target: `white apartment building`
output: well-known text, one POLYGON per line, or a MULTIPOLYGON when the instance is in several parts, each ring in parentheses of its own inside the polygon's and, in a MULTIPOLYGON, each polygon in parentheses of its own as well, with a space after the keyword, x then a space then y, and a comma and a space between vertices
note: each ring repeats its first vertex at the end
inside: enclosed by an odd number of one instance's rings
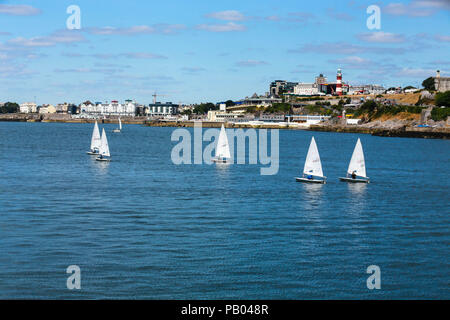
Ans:
POLYGON ((318 95, 319 93, 318 85, 315 83, 298 83, 294 88, 294 95, 307 96, 318 95))
POLYGON ((22 103, 20 106, 20 112, 23 113, 36 113, 37 111, 37 104, 32 102, 25 102, 27 103, 22 103))
POLYGON ((100 103, 95 105, 91 104, 86 105, 85 103, 80 106, 80 113, 83 114, 98 116, 114 115, 115 116, 135 116, 136 112, 137 104, 129 101, 123 104, 114 100, 109 103, 100 103))

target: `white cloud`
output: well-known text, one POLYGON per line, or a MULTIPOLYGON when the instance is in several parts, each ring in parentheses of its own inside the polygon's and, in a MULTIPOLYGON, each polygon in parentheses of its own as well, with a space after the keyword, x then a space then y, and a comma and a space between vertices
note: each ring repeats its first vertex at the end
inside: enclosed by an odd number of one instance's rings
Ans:
POLYGON ((9 40, 8 44, 16 46, 29 47, 48 47, 53 46, 59 43, 65 43, 65 44, 78 42, 85 41, 85 39, 79 31, 73 30, 59 30, 48 36, 36 37, 30 38, 26 38, 20 37, 9 40))
POLYGON ((184 25, 178 24, 157 24, 150 26, 146 25, 142 25, 123 28, 110 27, 110 26, 103 27, 99 27, 87 28, 86 31, 91 34, 98 35, 122 35, 126 36, 130 35, 147 34, 170 34, 175 33, 186 28, 184 25))
POLYGON ((328 9, 327 10, 327 15, 332 18, 338 20, 345 21, 349 21, 353 20, 353 17, 347 13, 343 12, 337 12, 334 8, 330 8, 328 9))
POLYGON ((37 15, 41 13, 41 10, 33 7, 29 5, 12 5, 0 4, 0 14, 14 15, 17 16, 28 16, 37 15))
POLYGON ((354 55, 364 53, 389 54, 403 54, 408 51, 406 48, 380 47, 365 46, 355 45, 350 43, 338 42, 327 42, 320 44, 304 44, 301 48, 297 49, 291 49, 287 51, 290 53, 302 53, 309 52, 323 54, 328 54, 331 52, 334 54, 341 54, 354 55))
POLYGON ((212 18, 220 20, 231 21, 241 21, 245 19, 245 16, 240 12, 236 10, 226 10, 228 11, 214 12, 206 15, 206 17, 212 18))
POLYGON ((162 55, 150 53, 138 52, 134 52, 130 53, 125 53, 120 55, 122 56, 134 59, 167 59, 167 57, 162 55))
POLYGON ((450 36, 444 35, 437 35, 436 34, 435 39, 439 41, 450 42, 450 36))
POLYGON ((372 61, 358 56, 349 56, 344 58, 338 59, 329 60, 330 63, 342 65, 346 67, 347 68, 357 68, 361 67, 366 68, 372 64, 372 61))
POLYGON ((236 63, 237 66, 242 67, 251 67, 264 65, 268 65, 269 64, 265 61, 253 60, 246 60, 244 61, 240 61, 236 63))
POLYGON ((192 73, 190 74, 197 73, 207 70, 205 68, 199 67, 183 67, 182 70, 183 71, 187 73, 192 73))
POLYGON ((119 53, 121 54, 106 53, 104 54, 100 53, 88 55, 90 56, 99 59, 105 60, 110 59, 114 59, 119 57, 123 57, 131 59, 167 59, 167 57, 162 55, 144 52, 129 52, 125 53, 119 53))
POLYGON ((291 17, 287 20, 295 22, 306 23, 316 20, 316 16, 314 14, 306 12, 292 12, 287 14, 291 17))
POLYGON ((378 32, 374 32, 358 34, 357 38, 363 41, 369 42, 384 43, 397 43, 404 42, 405 40, 404 36, 399 34, 389 33, 380 31, 378 32))
MULTIPOLYGON (((412 68, 403 68, 395 74, 395 76, 402 77, 413 77, 424 78, 431 76, 435 74, 436 70, 432 69, 412 68)), ((442 69, 441 72, 442 74, 442 69)))
POLYGON ((230 22, 226 24, 202 24, 197 26, 196 28, 200 30, 203 30, 211 32, 224 32, 245 31, 246 29, 247 28, 243 25, 238 24, 231 22, 230 22))
POLYGON ((382 12, 393 15, 402 16, 421 17, 430 16, 436 13, 441 9, 446 10, 450 10, 450 1, 446 0, 414 0, 406 4, 400 3, 391 3, 384 7, 382 12))

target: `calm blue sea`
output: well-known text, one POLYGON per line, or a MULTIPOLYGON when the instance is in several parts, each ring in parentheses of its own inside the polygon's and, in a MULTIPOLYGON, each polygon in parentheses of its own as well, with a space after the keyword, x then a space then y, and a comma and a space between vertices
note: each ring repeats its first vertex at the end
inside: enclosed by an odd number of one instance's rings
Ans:
POLYGON ((105 125, 113 158, 112 163, 99 163, 85 153, 89 148, 93 124, 21 123, 0 123, 0 298, 75 299, 127 298, 166 299, 450 299, 450 293, 450 169, 450 141, 400 138, 385 138, 366 135, 294 131, 280 131, 280 171, 274 176, 260 176, 260 165, 211 166, 207 165, 173 165, 170 156, 174 143, 169 139, 174 128, 156 128, 125 124, 123 134, 111 134, 114 125, 105 125), (294 182, 294 177, 300 175, 312 135, 316 138, 328 185, 307 185, 294 182), (358 136, 362 142, 366 158, 367 172, 373 182, 368 185, 349 185, 338 181, 338 177, 344 175, 358 136), (366 267, 377 264, 381 270, 381 290, 367 290, 366 267), (66 269, 70 264, 81 267, 81 290, 68 290, 66 269))

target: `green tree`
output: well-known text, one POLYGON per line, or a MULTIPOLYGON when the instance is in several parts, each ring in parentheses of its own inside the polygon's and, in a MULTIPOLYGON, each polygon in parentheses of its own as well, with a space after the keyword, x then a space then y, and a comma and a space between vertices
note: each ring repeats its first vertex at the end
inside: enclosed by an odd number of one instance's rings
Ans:
POLYGON ((234 106, 235 104, 232 100, 228 100, 225 102, 226 106, 227 107, 234 106))
POLYGON ((442 107, 434 107, 431 113, 431 118, 435 121, 442 121, 448 119, 446 118, 450 116, 450 108, 448 107, 440 108, 442 107))
POLYGON ((274 103, 273 105, 266 108, 265 111, 265 112, 270 113, 290 113, 291 109, 291 105, 286 103, 274 103))
POLYGON ((425 89, 430 90, 435 90, 435 86, 434 79, 433 77, 430 77, 426 79, 422 82, 422 85, 425 89))
POLYGON ((435 98, 436 106, 441 106, 450 107, 450 91, 446 91, 446 92, 437 93, 435 98))
POLYGON ((0 108, 0 113, 18 113, 20 109, 20 106, 16 103, 11 102, 7 102, 1 107, 0 108))
POLYGON ((215 104, 208 102, 210 103, 204 103, 200 104, 195 107, 193 112, 196 114, 205 114, 209 112, 207 111, 214 110, 218 110, 219 108, 215 104))
POLYGON ((369 100, 365 102, 360 106, 360 107, 355 113, 355 115, 360 115, 366 113, 367 113, 370 115, 371 115, 377 110, 378 106, 378 104, 373 100, 369 100))

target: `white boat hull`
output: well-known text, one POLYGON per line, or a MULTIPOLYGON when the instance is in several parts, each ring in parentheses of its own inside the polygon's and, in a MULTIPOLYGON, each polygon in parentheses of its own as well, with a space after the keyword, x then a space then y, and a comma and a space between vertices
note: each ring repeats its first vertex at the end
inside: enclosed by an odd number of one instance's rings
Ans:
POLYGON ((111 160, 112 159, 104 158, 96 158, 96 161, 106 162, 110 162, 111 160))
POLYGON ((98 157, 99 153, 93 152, 86 152, 86 154, 91 155, 97 155, 98 157))
POLYGON ((355 183, 370 183, 370 180, 368 179, 360 179, 356 178, 356 179, 344 177, 339 177, 340 181, 344 182, 355 183))
POLYGON ((213 159, 212 162, 217 163, 228 163, 228 160, 224 159, 213 159))
POLYGON ((326 180, 313 179, 301 178, 297 177, 295 178, 297 182, 308 183, 321 184, 325 184, 326 182, 326 180))

